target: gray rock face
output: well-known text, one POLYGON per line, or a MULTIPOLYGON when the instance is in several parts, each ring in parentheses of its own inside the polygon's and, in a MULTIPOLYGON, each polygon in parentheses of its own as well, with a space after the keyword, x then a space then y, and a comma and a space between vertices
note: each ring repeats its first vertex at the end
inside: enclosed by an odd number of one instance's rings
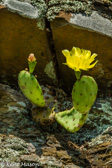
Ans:
POLYGON ((10 0, 4 0, 4 5, 8 7, 7 8, 13 12, 15 12, 25 17, 27 17, 33 19, 38 19, 39 15, 38 14, 38 9, 33 7, 32 5, 26 2, 22 2, 18 1, 14 0, 16 1, 10 0))
POLYGON ((26 2, 31 3, 31 0, 17 0, 21 2, 26 2))
POLYGON ((71 26, 75 27, 76 25, 77 29, 79 25, 79 28, 83 29, 83 28, 88 30, 97 32, 104 35, 110 36, 112 39, 112 22, 110 20, 106 19, 100 15, 96 12, 95 11, 90 15, 92 16, 88 16, 80 13, 81 14, 72 14, 71 18, 70 19, 69 23, 71 23, 71 26))

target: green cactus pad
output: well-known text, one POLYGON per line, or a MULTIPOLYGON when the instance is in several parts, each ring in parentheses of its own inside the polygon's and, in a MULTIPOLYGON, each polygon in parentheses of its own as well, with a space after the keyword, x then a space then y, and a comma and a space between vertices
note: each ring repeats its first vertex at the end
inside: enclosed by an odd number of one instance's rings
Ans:
POLYGON ((82 76, 80 80, 77 80, 73 87, 72 94, 73 106, 74 104, 75 109, 81 113, 83 113, 83 114, 88 112, 94 103, 94 102, 96 98, 98 89, 97 85, 95 81, 92 77, 88 76, 82 76))
POLYGON ((28 72, 24 70, 20 72, 18 76, 18 83, 21 90, 26 97, 34 104, 40 107, 44 107, 45 105, 45 103, 42 91, 40 86, 37 80, 33 75, 28 72))
POLYGON ((56 113, 55 117, 56 121, 68 131, 73 133, 77 131, 82 127, 86 120, 88 116, 88 113, 84 114, 79 113, 74 107, 70 110, 68 110, 61 112, 56 113))

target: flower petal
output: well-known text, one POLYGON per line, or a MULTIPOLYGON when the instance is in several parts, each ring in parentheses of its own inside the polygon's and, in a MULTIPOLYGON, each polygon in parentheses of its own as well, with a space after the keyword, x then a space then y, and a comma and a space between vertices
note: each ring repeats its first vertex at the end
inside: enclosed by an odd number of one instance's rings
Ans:
POLYGON ((77 60, 76 59, 75 61, 73 56, 67 56, 66 58, 66 62, 69 67, 73 69, 74 69, 74 68, 76 65, 77 60))
POLYGON ((66 50, 62 50, 62 52, 65 57, 70 56, 70 52, 69 51, 65 49, 66 50))
POLYGON ((97 55, 97 54, 94 53, 90 58, 88 62, 91 64, 94 60, 97 55))
POLYGON ((90 58, 91 54, 91 51, 87 50, 85 54, 85 58, 87 59, 90 58))
POLYGON ((92 54, 91 58, 93 59, 98 55, 95 53, 93 54, 92 54))
POLYGON ((75 48, 74 46, 70 52, 70 54, 71 56, 75 54, 75 48))
POLYGON ((81 55, 81 49, 77 47, 75 47, 75 55, 78 57, 82 56, 81 55))
POLYGON ((88 70, 89 69, 94 67, 98 61, 96 61, 96 62, 88 66, 88 70))

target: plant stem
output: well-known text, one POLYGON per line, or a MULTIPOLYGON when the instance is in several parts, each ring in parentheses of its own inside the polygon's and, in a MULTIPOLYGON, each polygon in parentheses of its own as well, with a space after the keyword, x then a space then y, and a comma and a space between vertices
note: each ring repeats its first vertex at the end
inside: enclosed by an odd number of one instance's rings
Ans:
POLYGON ((75 71, 75 73, 77 80, 79 80, 81 75, 81 71, 75 71))

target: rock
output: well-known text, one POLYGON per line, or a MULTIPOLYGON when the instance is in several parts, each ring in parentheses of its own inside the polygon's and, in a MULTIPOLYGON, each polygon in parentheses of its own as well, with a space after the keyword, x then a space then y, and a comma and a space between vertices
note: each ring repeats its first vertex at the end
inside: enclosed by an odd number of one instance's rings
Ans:
POLYGON ((5 6, 7 6, 7 8, 13 12, 15 12, 19 14, 25 16, 23 17, 27 17, 33 19, 38 19, 39 15, 39 12, 37 8, 35 8, 30 4, 26 2, 22 2, 9 0, 5 0, 4 3, 5 6))
POLYGON ((85 144, 85 148, 83 145, 81 150, 83 155, 82 156, 83 158, 85 154, 87 160, 89 161, 92 166, 92 167, 96 167, 99 168, 104 167, 111 168, 112 162, 111 158, 112 154, 112 131, 110 132, 111 127, 108 127, 110 128, 106 128, 108 129, 103 132, 105 133, 101 133, 103 134, 96 137, 90 142, 85 144), (104 134, 106 135, 103 135, 104 134))
MULTIPOLYGON (((55 62, 58 70, 58 64, 59 66, 59 74, 61 76, 63 83, 59 82, 67 92, 71 93, 71 89, 75 80, 74 74, 72 70, 61 64, 66 61, 61 53, 61 50, 66 48, 70 50, 73 46, 88 49, 94 52, 98 53, 98 59, 99 61, 96 67, 86 74, 92 75, 98 83, 101 90, 104 86, 105 90, 112 87, 112 75, 111 52, 112 48, 110 44, 112 43, 111 19, 112 19, 110 2, 106 3, 104 0, 101 4, 99 0, 93 1, 82 0, 78 1, 68 1, 50 0, 48 3, 48 9, 46 14, 46 3, 42 0, 36 3, 35 0, 31 1, 27 0, 23 1, 4 0, 0 6, 0 17, 1 21, 0 30, 1 34, 0 39, 0 48, 1 52, 0 61, 0 79, 6 83, 10 82, 10 84, 16 87, 15 80, 17 84, 17 74, 28 65, 26 59, 32 51, 37 57, 37 67, 35 73, 38 73, 38 77, 39 81, 53 84, 57 82, 54 65, 55 62), (49 22, 44 20, 45 14, 51 25, 50 27, 49 22), (38 24, 42 30, 41 30, 35 25, 38 24), (31 3, 35 6, 34 8, 31 3)), ((0 84, 0 166, 4 168, 9 167, 9 162, 11 167, 19 168, 24 167, 31 167, 37 166, 45 168, 52 167, 81 168, 92 167, 96 167, 100 168, 104 166, 110 168, 111 166, 111 158, 112 152, 111 148, 112 136, 112 99, 107 97, 105 99, 101 97, 97 99, 89 114, 89 117, 83 127, 77 132, 73 134, 69 133, 56 123, 48 126, 42 126, 32 120, 31 113, 32 104, 19 92, 6 85, 0 84)), ((57 111, 61 111, 72 107, 71 99, 61 89, 48 86, 42 86, 43 88, 45 99, 50 101, 50 108, 53 108, 54 100, 58 107, 57 111)))
MULTIPOLYGON (((70 167, 70 166, 75 168, 79 168, 81 166, 83 167, 85 164, 84 159, 84 157, 80 163, 79 164, 79 160, 78 158, 80 154, 81 153, 78 153, 75 149, 73 153, 71 152, 69 147, 67 143, 68 140, 66 136, 66 138, 61 135, 60 135, 54 134, 56 135, 49 135, 47 136, 46 147, 45 145, 42 149, 43 156, 46 157, 44 156, 48 157, 52 156, 52 158, 54 157, 59 163, 59 159, 61 161, 60 164, 60 166, 58 165, 60 167, 62 167, 64 163, 64 167, 66 166, 70 167), (68 146, 67 150, 65 150, 66 146, 68 146), (80 166, 76 166, 79 165, 80 165, 80 166)), ((51 162, 51 166, 53 164, 55 164, 51 162)))
MULTIPOLYGON (((62 50, 65 49, 71 50, 73 46, 89 50, 93 53, 98 53, 98 58, 97 56, 98 61, 97 65, 92 69, 87 72, 83 72, 83 74, 85 74, 93 76, 96 80, 99 85, 99 88, 103 90, 102 88, 108 88, 109 83, 112 81, 112 76, 110 72, 112 71, 111 57, 112 43, 112 24, 111 19, 107 18, 105 18, 101 15, 100 8, 99 11, 94 11, 91 6, 90 10, 90 14, 84 14, 84 12, 87 12, 86 7, 88 9, 87 5, 84 9, 86 10, 82 11, 81 10, 81 4, 78 6, 80 6, 80 10, 76 13, 72 8, 72 2, 70 3, 63 1, 64 4, 65 2, 65 6, 69 6, 68 10, 58 1, 55 2, 51 0, 48 5, 49 7, 47 15, 48 19, 51 20, 50 24, 51 26, 53 37, 56 53, 57 58, 59 66, 60 75, 63 80, 63 87, 65 87, 65 90, 71 92, 72 87, 75 81, 74 71, 61 63, 65 63, 65 58, 62 53, 62 50), (50 18, 52 15, 55 19, 50 18), (57 13, 55 15, 55 11, 56 9, 57 13), (56 5, 57 2, 57 7, 56 5)), ((104 11, 106 15, 111 16, 112 19, 112 14, 108 14, 104 11)), ((76 4, 76 11, 78 10, 76 4)))
POLYGON ((109 127, 101 134, 105 135, 106 134, 110 134, 112 137, 112 127, 109 127))
MULTIPOLYGON (((68 164, 66 160, 62 162, 59 158, 62 158, 62 156, 65 152, 67 157, 66 159, 67 161, 70 157, 71 158, 64 149, 63 151, 61 146, 60 145, 61 151, 58 151, 59 145, 59 141, 57 140, 55 145, 54 142, 55 137, 49 136, 48 135, 49 133, 45 131, 45 129, 41 127, 32 121, 28 114, 27 107, 29 102, 24 97, 21 93, 12 89, 8 86, 0 84, 0 137, 0 166, 1 164, 3 168, 6 168, 6 166, 14 166, 18 168, 27 166, 31 166, 37 165, 42 167, 55 166, 60 167, 68 164), (49 144, 53 144, 51 148, 51 153, 49 150, 49 156, 47 153, 45 154, 46 149, 48 149, 48 146, 44 144, 46 144, 46 138, 48 143, 49 144), (58 155, 58 157, 54 157, 57 155, 51 156, 54 148, 54 144, 56 148, 56 152, 58 155)), ((75 166, 75 164, 71 163, 71 164, 75 166)), ((71 160, 72 161, 70 158, 69 164, 71 160)))
MULTIPOLYGON (((72 134, 64 130, 61 126, 54 124, 50 126, 41 126, 33 121, 29 113, 31 107, 28 100, 19 92, 6 85, 0 84, 0 164, 1 168, 13 167, 18 168, 27 166, 31 167, 38 166, 43 168, 54 167, 60 168, 64 167, 69 168, 83 168, 101 165, 111 165, 111 149, 112 129, 111 127, 112 123, 111 114, 112 108, 110 99, 106 100, 102 99, 98 100, 97 101, 90 113, 89 118, 83 127, 76 133, 72 134)), ((61 100, 65 102, 61 108, 66 108, 70 102, 66 95, 58 88, 56 92, 56 88, 48 86, 41 86, 45 91, 44 96, 46 97, 52 95, 51 98, 56 95, 60 95, 59 100, 57 98, 57 101, 61 100)))
POLYGON ((40 167, 42 167, 42 165, 39 160, 39 156, 35 155, 37 154, 34 154, 30 155, 25 155, 21 156, 20 161, 21 168, 22 167, 27 167, 25 166, 33 167, 37 167, 35 166, 40 167))
POLYGON ((10 137, 4 136, 2 133, 0 137, 2 139, 0 140, 4 143, 1 144, 0 153, 1 157, 0 161, 4 162, 19 161, 19 157, 17 160, 17 156, 21 155, 22 154, 26 154, 30 153, 26 150, 27 146, 26 142, 19 138, 17 138, 12 135, 8 136, 10 137))
POLYGON ((31 3, 31 0, 17 0, 21 2, 26 2, 31 3))
POLYGON ((71 18, 69 22, 71 23, 73 27, 77 27, 85 29, 89 31, 89 30, 94 32, 94 31, 100 34, 105 35, 112 37, 112 24, 110 20, 106 19, 101 16, 96 12, 94 12, 96 11, 92 12, 91 16, 86 16, 85 14, 85 16, 81 14, 72 14, 71 18))
POLYGON ((0 6, 0 17, 1 21, 0 30, 1 34, 0 39, 0 49, 1 51, 0 62, 2 65, 0 68, 0 78, 2 82, 7 83, 13 85, 17 84, 17 76, 20 70, 22 70, 27 67, 27 63, 26 59, 30 53, 34 53, 37 58, 37 67, 35 71, 38 75, 38 78, 41 83, 47 83, 57 85, 57 83, 69 93, 71 93, 72 86, 75 80, 74 72, 66 66, 62 65, 63 62, 65 62, 65 58, 61 52, 64 49, 70 49, 74 46, 90 50, 93 54, 94 52, 98 54, 98 63, 95 68, 83 74, 92 75, 96 80, 102 90, 105 88, 107 89, 112 87, 112 76, 110 72, 112 71, 111 59, 112 41, 112 11, 111 13, 112 2, 106 1, 96 0, 94 1, 80 0, 75 1, 71 0, 67 1, 65 0, 61 1, 57 0, 56 1, 52 0, 47 1, 47 3, 43 0, 35 1, 37 0, 3 0, 0 6))
POLYGON ((66 14, 75 13, 81 13, 85 15, 85 14, 89 16, 92 14, 92 11, 96 11, 102 16, 105 18, 109 18, 107 19, 112 20, 112 14, 110 9, 112 5, 112 2, 107 0, 75 0, 77 1, 69 0, 70 1, 62 0, 63 1, 57 0, 49 0, 48 5, 48 9, 46 15, 48 20, 51 21, 56 17, 61 14, 62 17, 62 12, 65 12, 66 14))
MULTIPOLYGON (((78 143, 80 142, 81 143, 88 140, 95 138, 95 137, 103 132, 108 128, 111 127, 112 123, 112 103, 111 105, 112 100, 111 98, 105 99, 97 98, 97 99, 94 105, 90 111, 88 117, 87 121, 86 122, 82 128, 77 132, 74 134, 77 136, 72 135, 71 138, 73 142, 78 143)), ((111 130, 110 131, 111 133, 111 130)))
MULTIPOLYGON (((28 67, 27 60, 28 57, 30 53, 34 53, 36 58, 37 58, 37 66, 35 70, 35 74, 38 74, 38 77, 39 81, 43 82, 43 83, 47 81, 47 84, 54 81, 55 85, 57 80, 54 67, 53 62, 52 52, 49 45, 48 36, 49 32, 48 32, 44 29, 45 30, 41 30, 37 27, 37 23, 39 20, 39 26, 42 20, 44 19, 40 19, 40 15, 42 14, 42 10, 47 10, 43 7, 45 3, 40 5, 42 9, 33 7, 32 5, 26 2, 21 2, 17 1, 7 0, 1 5, 0 12, 0 33, 1 31, 0 40, 0 49, 1 53, 0 58, 0 77, 1 81, 6 82, 4 83, 9 83, 14 86, 17 81, 17 77, 19 72, 24 69, 28 67), (52 69, 52 75, 48 76, 48 72, 52 69), (49 66, 49 63, 52 64, 52 66, 49 66)), ((43 17, 44 13, 42 16, 43 17)))
POLYGON ((10 88, 9 86, 0 84, 0 118, 1 122, 0 125, 1 129, 1 133, 6 132, 8 133, 13 132, 14 128, 17 123, 19 123, 19 126, 22 127, 23 123, 21 122, 23 122, 27 124, 27 119, 22 120, 22 118, 24 115, 28 115, 27 107, 28 103, 28 102, 22 94, 10 88), (20 114, 22 115, 17 115, 20 114))
POLYGON ((48 20, 50 21, 54 19, 56 19, 54 18, 58 16, 56 15, 62 14, 62 11, 66 12, 69 13, 67 12, 77 13, 81 12, 87 14, 91 14, 92 8, 92 2, 89 1, 88 3, 86 0, 81 1, 83 0, 79 1, 79 0, 76 1, 70 0, 69 1, 63 0, 62 1, 58 0, 49 0, 48 5, 48 9, 46 15, 48 20))

